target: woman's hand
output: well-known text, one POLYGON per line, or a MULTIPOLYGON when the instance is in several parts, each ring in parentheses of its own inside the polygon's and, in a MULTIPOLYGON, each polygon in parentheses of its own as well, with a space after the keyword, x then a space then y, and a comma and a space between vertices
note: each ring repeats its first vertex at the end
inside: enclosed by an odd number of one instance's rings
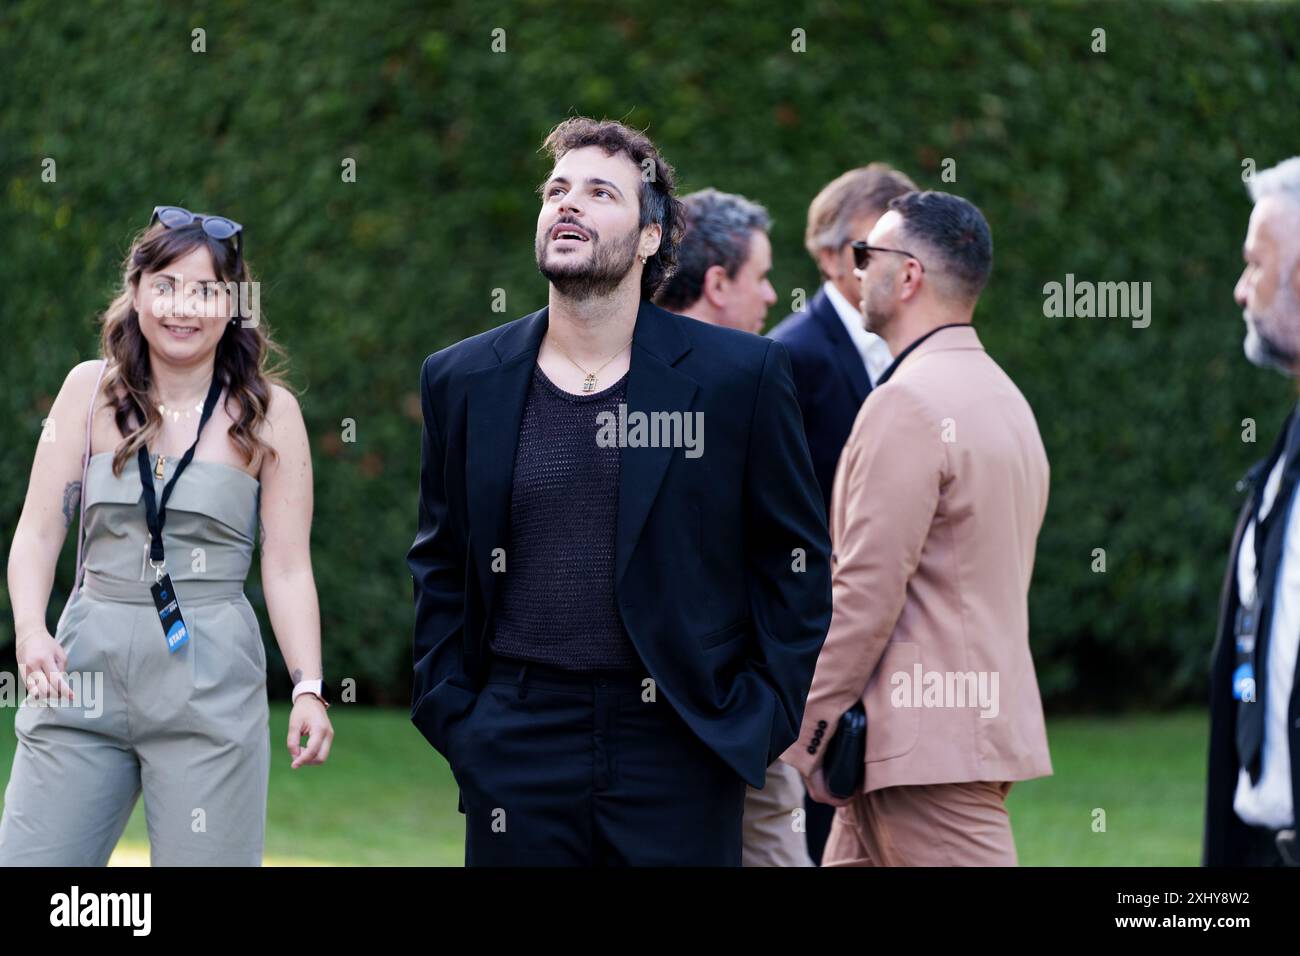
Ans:
POLYGON ((77 515, 81 500, 83 440, 88 424, 88 412, 102 364, 97 360, 80 363, 69 372, 48 415, 48 431, 36 445, 27 494, 8 552, 7 581, 17 643, 17 663, 30 695, 54 693, 71 699, 72 691, 59 676, 66 664, 66 655, 46 630, 46 617, 56 564, 68 530, 77 515))
POLYGON ((294 704, 290 715, 287 745, 293 760, 291 768, 296 769, 303 764, 323 764, 328 756, 334 733, 323 702, 313 694, 302 694, 294 704), (307 745, 303 747, 300 740, 305 735, 308 739, 307 745))
POLYGON ((64 675, 68 655, 44 627, 32 629, 18 636, 16 644, 16 659, 20 674, 27 688, 28 696, 41 699, 56 695, 60 699, 73 700, 73 692, 64 675))

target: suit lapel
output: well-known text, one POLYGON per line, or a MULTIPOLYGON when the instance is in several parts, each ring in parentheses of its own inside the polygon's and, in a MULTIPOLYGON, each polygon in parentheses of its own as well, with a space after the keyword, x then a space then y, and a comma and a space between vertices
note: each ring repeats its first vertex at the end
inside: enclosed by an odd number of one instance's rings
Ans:
POLYGON ((547 308, 528 316, 493 344, 501 363, 467 375, 468 392, 466 470, 471 546, 487 608, 491 608, 499 575, 491 571, 493 549, 508 547, 508 525, 514 465, 523 410, 542 337, 548 327, 547 308))
POLYGON ((872 388, 862 357, 829 297, 821 289, 810 305, 811 314, 829 340, 836 363, 845 375, 855 397, 859 402, 863 401, 872 388))
MULTIPOLYGON (((1217 680, 1221 652, 1231 652, 1235 613, 1239 605, 1238 586, 1238 568, 1244 533, 1260 504, 1263 488, 1281 452, 1282 443, 1291 420, 1290 414, 1284 423, 1280 438, 1268 456, 1256 462, 1236 484, 1236 491, 1246 493, 1246 499, 1240 510, 1231 541, 1228 565, 1221 590, 1220 607, 1221 612, 1216 644, 1212 652, 1211 666, 1217 680)), ((1230 667, 1231 658, 1230 653, 1221 660, 1223 668, 1230 667)), ((1227 681, 1226 669, 1221 678, 1227 681)), ((1296 665, 1300 669, 1300 659, 1296 665)))
MULTIPOLYGON (((643 301, 640 307, 634 332, 626 401, 630 422, 633 412, 643 412, 647 418, 654 412, 688 412, 698 387, 696 381, 672 366, 690 350, 690 341, 681 327, 686 320, 643 301)), ((620 582, 657 494, 672 456, 684 452, 670 447, 623 447, 620 451, 620 471, 616 533, 615 587, 620 582)))

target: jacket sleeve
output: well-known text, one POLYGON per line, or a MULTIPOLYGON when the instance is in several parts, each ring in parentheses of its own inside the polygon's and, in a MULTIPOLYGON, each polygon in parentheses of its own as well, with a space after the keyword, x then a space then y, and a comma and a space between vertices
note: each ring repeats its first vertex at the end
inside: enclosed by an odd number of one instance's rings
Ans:
POLYGON ((939 503, 946 458, 938 424, 927 411, 922 400, 897 384, 873 393, 866 402, 843 454, 836 486, 836 508, 844 508, 843 528, 837 527, 832 564, 833 618, 815 673, 797 743, 781 756, 807 777, 821 761, 842 714, 861 698, 878 664, 904 606, 909 581, 916 570, 939 503), (820 748, 813 743, 815 730, 822 719, 827 722, 820 748))
POLYGON ((776 704, 771 727, 767 764, 774 762, 796 737, 815 666, 831 618, 830 543, 822 497, 812 466, 786 348, 774 340, 767 348, 752 416, 744 482, 746 557, 750 613, 760 651, 749 670, 775 696, 776 704))
POLYGON ((421 374, 421 402, 423 417, 417 534, 406 558, 412 575, 415 610, 413 661, 414 668, 411 719, 432 745, 448 759, 448 735, 455 721, 466 714, 477 697, 464 667, 463 652, 465 553, 449 521, 444 482, 445 450, 432 404, 430 376, 434 355, 426 359, 421 374))

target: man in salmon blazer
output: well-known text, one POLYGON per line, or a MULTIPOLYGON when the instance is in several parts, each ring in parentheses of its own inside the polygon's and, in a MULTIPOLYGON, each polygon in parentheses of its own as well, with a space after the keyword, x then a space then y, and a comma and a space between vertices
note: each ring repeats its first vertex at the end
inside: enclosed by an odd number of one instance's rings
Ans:
POLYGON ((831 508, 833 619, 817 665, 798 740, 781 757, 800 771, 813 798, 838 807, 822 863, 827 866, 904 865, 1016 865, 1016 852, 1005 800, 1012 782, 1052 773, 1039 691, 1029 646, 1027 595, 1048 495, 1049 466, 1033 414, 1021 392, 984 350, 971 319, 993 263, 990 230, 980 210, 962 198, 939 192, 911 192, 894 200, 864 242, 854 243, 866 328, 884 338, 895 358, 862 406, 837 468, 831 508), (861 699, 867 716, 864 781, 858 791, 843 799, 827 791, 823 761, 842 714, 861 699))

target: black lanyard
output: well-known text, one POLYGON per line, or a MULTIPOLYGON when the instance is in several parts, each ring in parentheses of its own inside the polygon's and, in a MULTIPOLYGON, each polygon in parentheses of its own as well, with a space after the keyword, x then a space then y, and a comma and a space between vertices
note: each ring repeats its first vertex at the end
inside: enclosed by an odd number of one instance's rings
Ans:
POLYGON ((951 328, 967 328, 972 327, 973 323, 951 323, 936 327, 918 338, 901 351, 875 383, 873 389, 881 386, 890 378, 900 364, 907 356, 927 339, 940 330, 951 328))
POLYGON ((165 484, 160 503, 156 499, 153 475, 149 465, 149 457, 144 444, 138 450, 138 463, 146 509, 146 519, 151 537, 150 562, 160 579, 164 565, 164 551, 162 533, 166 518, 166 505, 177 480, 193 458, 203 427, 211 416, 222 388, 220 378, 215 374, 205 400, 195 439, 178 463, 172 478, 165 484))
MULTIPOLYGON (((1300 426, 1294 409, 1284 423, 1279 437, 1266 462, 1257 474, 1250 504, 1250 520, 1254 525, 1254 581, 1249 600, 1241 593, 1234 628, 1236 652, 1236 668, 1233 679, 1234 690, 1243 676, 1255 682, 1262 669, 1257 666, 1268 641, 1267 629, 1271 626, 1271 605, 1281 558, 1292 495, 1300 478, 1300 455, 1294 454, 1292 430, 1300 426), (1266 485, 1279 462, 1283 464, 1283 473, 1268 513, 1262 520, 1259 514, 1266 485), (1276 558, 1272 579, 1266 579, 1263 574, 1265 563, 1273 563, 1276 558)), ((1256 682, 1256 700, 1260 688, 1256 682)))
POLYGON ((1284 520, 1288 512, 1292 494, 1300 477, 1300 455, 1295 454, 1293 447, 1296 437, 1291 434, 1298 424, 1294 419, 1295 410, 1286 419, 1276 450, 1254 497, 1252 516, 1255 522, 1254 548, 1256 557, 1256 580, 1255 595, 1257 600, 1259 593, 1259 579, 1263 568, 1265 548, 1269 535, 1278 522, 1284 520), (1261 519, 1258 513, 1261 506, 1265 486, 1279 458, 1284 461, 1284 469, 1279 485, 1268 514, 1261 519))

